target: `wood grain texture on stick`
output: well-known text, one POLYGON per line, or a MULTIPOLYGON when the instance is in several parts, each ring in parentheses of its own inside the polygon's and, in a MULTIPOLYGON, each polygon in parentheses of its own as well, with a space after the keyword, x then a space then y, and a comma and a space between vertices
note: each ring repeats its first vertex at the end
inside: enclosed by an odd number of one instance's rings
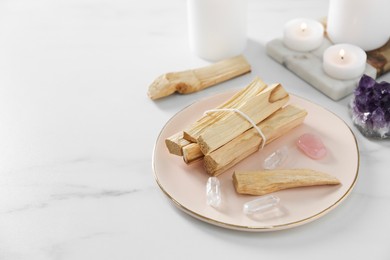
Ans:
MULTIPOLYGON (((221 112, 210 114, 212 115, 205 115, 191 125, 183 131, 176 133, 169 137, 165 141, 166 145, 170 153, 181 156, 183 155, 183 148, 189 144, 197 142, 197 137, 209 126, 222 119, 230 113, 221 111, 221 112)), ((215 108, 239 108, 244 104, 247 99, 256 95, 266 88, 266 85, 260 78, 256 77, 249 85, 239 91, 226 101, 215 108)), ((200 151, 198 146, 194 151, 195 146, 191 146, 186 148, 184 159, 187 163, 191 162, 196 159, 201 155, 199 153, 200 151)), ((201 157, 203 157, 202 153, 201 157)))
POLYGON ((281 190, 300 187, 324 185, 336 185, 341 183, 337 178, 326 173, 321 172, 309 169, 283 169, 281 170, 249 171, 235 171, 233 175, 233 183, 237 193, 253 195, 263 195, 281 190))
MULTIPOLYGON (((267 86, 260 78, 256 77, 251 83, 231 97, 231 98, 222 104, 216 107, 216 109, 220 109, 231 108, 240 109, 246 102, 250 98, 256 96, 262 92, 267 86)), ((214 124, 219 121, 221 121, 230 116, 231 112, 222 111, 214 113, 205 115, 187 128, 184 131, 183 137, 187 140, 192 142, 196 142, 200 135, 210 126, 214 124)))
POLYGON ((204 155, 203 154, 200 149, 199 145, 196 143, 191 143, 191 144, 184 146, 182 150, 183 152, 183 160, 188 164, 196 161, 203 158, 204 155))
POLYGON ((225 81, 249 72, 251 71, 251 66, 243 56, 239 56, 221 61, 207 66, 195 69, 176 72, 172 72, 164 74, 155 79, 149 87, 147 95, 153 100, 168 96, 176 92, 182 94, 186 94, 198 91, 225 81))
MULTIPOLYGON (((210 126, 198 137, 197 142, 200 146, 202 153, 206 155, 222 146, 247 130, 254 126, 246 119, 239 114, 234 112, 229 112, 229 114, 223 119, 210 126)), ((248 99, 239 109, 244 114, 257 124, 285 105, 289 99, 289 95, 280 84, 273 84, 266 88, 257 95, 248 99)))
POLYGON ((390 70, 390 40, 383 46, 375 50, 369 51, 367 53, 367 63, 373 66, 377 71, 377 77, 378 77, 389 72, 390 70))
MULTIPOLYGON (((217 176, 229 169, 250 155, 259 150, 263 141, 256 129, 252 128, 251 129, 238 136, 218 149, 208 154, 204 158, 204 165, 208 174, 212 176, 217 176)), ((305 109, 292 105, 287 105, 287 106, 279 110, 257 125, 266 137, 266 144, 267 144, 285 134, 302 123, 307 114, 305 109)))
POLYGON ((183 138, 183 133, 181 132, 179 132, 165 139, 165 142, 166 146, 171 154, 176 154, 174 155, 182 156, 183 154, 182 150, 184 146, 188 145, 191 143, 183 138))

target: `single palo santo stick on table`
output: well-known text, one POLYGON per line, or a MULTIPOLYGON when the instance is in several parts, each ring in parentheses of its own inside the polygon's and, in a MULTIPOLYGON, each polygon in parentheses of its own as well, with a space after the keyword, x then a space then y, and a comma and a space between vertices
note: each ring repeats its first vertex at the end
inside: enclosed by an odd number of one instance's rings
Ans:
MULTIPOLYGON (((203 154, 208 154, 227 143, 253 126, 248 120, 238 113, 230 112, 230 114, 225 118, 208 127, 199 137, 197 141, 203 154)), ((269 86, 256 96, 249 99, 239 110, 248 117, 256 124, 262 121, 287 103, 289 99, 289 95, 280 84, 274 84, 269 86)))
POLYGON ((335 185, 340 184, 340 181, 336 178, 328 174, 308 169, 285 169, 283 170, 250 171, 235 171, 233 175, 233 183, 237 193, 253 195, 263 195, 285 189, 300 187, 322 185, 335 185))
POLYGON ((186 94, 198 91, 249 72, 252 70, 250 65, 243 56, 238 56, 233 58, 227 59, 208 66, 196 69, 177 72, 173 72, 164 74, 159 77, 149 86, 148 95, 153 100, 161 98, 172 94, 175 92, 186 94))
MULTIPOLYGON (((234 109, 239 109, 246 104, 249 99, 254 97, 260 94, 267 86, 260 78, 256 77, 250 84, 243 89, 237 93, 231 98, 220 106, 216 107, 216 109, 227 109, 225 108, 234 109)), ((200 119, 184 130, 184 134, 183 135, 184 139, 188 140, 192 142, 197 142, 198 137, 210 126, 219 121, 223 121, 226 117, 230 116, 231 112, 224 111, 221 111, 210 114, 206 114, 200 119)))
MULTIPOLYGON (((183 150, 185 146, 190 144, 190 142, 196 142, 197 137, 203 132, 206 127, 214 123, 219 120, 223 119, 223 117, 228 115, 231 112, 222 111, 220 112, 204 116, 190 126, 189 128, 184 131, 184 137, 182 132, 177 133, 169 137, 165 141, 167 147, 170 153, 181 156, 183 155, 183 150)), ((230 108, 239 108, 244 104, 246 100, 257 95, 266 88, 266 84, 260 79, 256 77, 250 84, 235 94, 228 100, 222 104, 217 107, 217 109, 230 108)), ((201 152, 198 147, 196 153, 191 149, 195 148, 193 146, 185 149, 187 153, 186 158, 188 158, 188 162, 192 161, 198 157, 197 153, 201 152)), ((203 153, 201 156, 203 157, 203 153)))
MULTIPOLYGON (((258 150, 263 141, 256 129, 252 128, 232 140, 218 149, 212 152, 204 157, 204 165, 207 173, 213 176, 217 176, 258 150)), ((307 114, 306 110, 293 105, 289 105, 279 110, 257 125, 263 133, 266 138, 266 145, 302 123, 307 114)))

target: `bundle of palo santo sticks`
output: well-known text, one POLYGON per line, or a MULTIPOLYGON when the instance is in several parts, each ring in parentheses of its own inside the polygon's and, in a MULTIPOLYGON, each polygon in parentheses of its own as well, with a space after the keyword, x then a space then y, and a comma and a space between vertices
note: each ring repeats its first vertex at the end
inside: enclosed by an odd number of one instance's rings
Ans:
POLYGON ((219 106, 211 113, 207 113, 202 117, 187 128, 169 137, 165 141, 169 152, 182 157, 187 164, 197 160, 203 159, 206 172, 212 176, 217 176, 258 150, 263 146, 269 143, 288 132, 303 122, 307 112, 303 109, 291 104, 287 105, 290 96, 280 84, 267 85, 258 78, 255 78, 248 86, 241 90, 228 100, 219 106), (262 132, 263 138, 261 135, 246 118, 239 113, 233 111, 238 110, 252 120, 262 132))

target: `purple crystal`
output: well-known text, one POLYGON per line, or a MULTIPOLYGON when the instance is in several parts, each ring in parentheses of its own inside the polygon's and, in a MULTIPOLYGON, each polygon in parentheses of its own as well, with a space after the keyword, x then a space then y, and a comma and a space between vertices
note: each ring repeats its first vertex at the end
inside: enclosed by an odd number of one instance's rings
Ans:
POLYGON ((354 123, 363 134, 369 137, 390 138, 390 83, 384 81, 379 83, 367 75, 363 75, 354 93, 355 96, 350 105, 352 115, 352 119, 354 123))

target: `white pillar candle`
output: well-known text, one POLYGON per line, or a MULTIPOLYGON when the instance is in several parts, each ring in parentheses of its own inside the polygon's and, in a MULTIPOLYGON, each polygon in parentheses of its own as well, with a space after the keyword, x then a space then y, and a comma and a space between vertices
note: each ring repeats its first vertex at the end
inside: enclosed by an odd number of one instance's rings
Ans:
POLYGON ((238 55, 242 53, 246 46, 247 38, 247 12, 248 0, 188 0, 188 16, 190 49, 198 56, 205 59, 215 61, 238 55))
POLYGON ((329 47, 325 51, 323 55, 323 68, 326 73, 333 78, 338 79, 344 80, 357 78, 361 76, 364 72, 366 65, 367 54, 360 48, 356 46, 349 44, 338 44, 329 47))
POLYGON ((320 46, 323 40, 324 30, 323 25, 317 21, 303 18, 299 18, 292 20, 285 24, 283 34, 283 41, 285 45, 289 48, 293 50, 302 52, 314 50, 320 46))
POLYGON ((335 43, 349 43, 358 46, 367 51, 381 47, 389 40, 390 34, 390 16, 388 13, 390 9, 390 0, 330 0, 329 5, 327 28, 327 32, 330 39, 335 43))

